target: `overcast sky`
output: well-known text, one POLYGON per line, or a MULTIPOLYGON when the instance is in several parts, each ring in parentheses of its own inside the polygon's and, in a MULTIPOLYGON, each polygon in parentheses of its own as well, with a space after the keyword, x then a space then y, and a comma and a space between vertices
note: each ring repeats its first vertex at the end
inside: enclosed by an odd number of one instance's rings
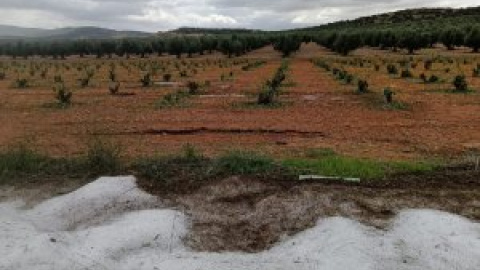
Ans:
POLYGON ((401 9, 419 7, 457 7, 476 6, 480 5, 478 0, 432 0, 428 1, 410 0, 389 1, 385 0, 376 1, 372 0, 136 0, 0 0, 0 24, 4 24, 28 27, 55 28, 69 26, 97 26, 123 30, 140 30, 152 32, 173 29, 183 26, 206 27, 236 27, 275 30, 315 25, 345 19, 352 19, 356 17, 401 9))

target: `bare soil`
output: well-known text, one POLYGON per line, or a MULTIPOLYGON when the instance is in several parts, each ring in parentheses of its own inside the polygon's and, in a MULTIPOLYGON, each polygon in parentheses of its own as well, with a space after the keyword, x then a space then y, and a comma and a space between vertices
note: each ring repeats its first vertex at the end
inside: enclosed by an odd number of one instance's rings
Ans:
MULTIPOLYGON (((11 70, 5 80, 0 83, 0 147, 6 147, 16 141, 30 141, 42 151, 54 156, 70 156, 84 153, 87 142, 96 134, 121 144, 127 158, 163 153, 177 152, 186 144, 191 144, 208 155, 215 155, 231 149, 253 150, 276 156, 288 156, 313 148, 330 148, 341 154, 357 157, 389 160, 400 159, 428 159, 434 157, 455 157, 461 155, 473 145, 480 145, 480 96, 478 91, 467 94, 453 94, 440 91, 451 87, 451 78, 460 72, 466 74, 470 87, 480 90, 480 78, 472 77, 471 71, 480 58, 475 54, 465 54, 461 51, 448 57, 457 58, 459 64, 437 63, 427 75, 438 74, 446 82, 428 85, 411 80, 388 76, 385 69, 386 64, 409 56, 385 52, 375 55, 378 50, 365 49, 350 57, 337 56, 313 44, 308 44, 291 58, 286 83, 279 98, 282 105, 276 108, 259 108, 247 105, 255 102, 257 94, 266 80, 270 79, 282 61, 280 55, 268 47, 254 52, 240 59, 225 59, 217 55, 178 60, 167 57, 144 59, 72 59, 54 62, 53 65, 103 65, 95 75, 92 86, 82 89, 74 83, 82 73, 73 67, 68 71, 61 67, 59 72, 66 78, 67 86, 74 90, 73 105, 67 109, 58 109, 51 106, 55 101, 51 87, 56 69, 50 68, 48 78, 42 81, 36 74, 31 88, 19 89, 11 87, 17 75, 11 70), (172 71, 174 81, 180 86, 142 88, 138 82, 141 73, 137 66, 138 61, 170 61, 169 69, 183 61, 191 77, 182 78, 172 71), (334 79, 331 73, 316 67, 310 60, 315 58, 322 58, 331 62, 360 59, 368 59, 372 64, 361 67, 344 64, 332 64, 347 70, 359 78, 367 79, 370 85, 371 94, 363 96, 354 94, 356 86, 344 84, 334 79), (166 95, 178 90, 190 79, 200 82, 209 81, 210 85, 178 107, 158 109, 154 105, 166 95), (135 95, 109 96, 107 76, 110 62, 118 63, 118 76, 122 84, 121 92, 135 95), (389 110, 382 107, 383 89, 389 85, 396 92, 394 99, 409 105, 407 110, 389 110), (232 65, 236 61, 246 61, 266 60, 265 65, 250 71, 241 71, 241 65, 232 65), (208 61, 224 61, 229 64, 221 67, 217 64, 201 67, 208 61), (235 74, 232 79, 220 80, 231 71, 235 74), (380 71, 373 70, 372 63, 380 63, 380 71), (461 64, 464 57, 469 64, 461 64), (445 68, 451 68, 450 73, 445 73, 445 68), (322 136, 304 136, 310 133, 322 136), (288 132, 263 132, 272 130, 288 132), (122 68, 119 63, 131 69, 122 68)), ((412 70, 416 77, 423 71, 423 60, 427 56, 420 54, 412 57, 420 63, 412 70)), ((443 54, 444 50, 436 49, 428 54, 443 54)), ((31 61, 39 64, 50 60, 36 59, 31 61)), ((28 66, 30 60, 16 60, 28 66)), ((153 78, 161 80, 161 72, 153 78)))
MULTIPOLYGON (((480 174, 467 167, 453 167, 442 169, 433 173, 396 175, 384 180, 366 181, 357 184, 332 181, 315 181, 273 180, 248 177, 232 177, 206 183, 198 189, 188 190, 166 196, 172 205, 182 209, 192 217, 192 229, 187 241, 194 250, 218 252, 223 251, 237 251, 256 252, 270 247, 284 236, 293 234, 314 226, 319 218, 339 216, 351 218, 378 228, 387 228, 392 217, 402 210, 409 209, 434 209, 458 214, 480 222, 480 174)), ((158 190, 153 182, 141 181, 141 186, 150 193, 161 194, 165 197, 163 190, 158 190)))

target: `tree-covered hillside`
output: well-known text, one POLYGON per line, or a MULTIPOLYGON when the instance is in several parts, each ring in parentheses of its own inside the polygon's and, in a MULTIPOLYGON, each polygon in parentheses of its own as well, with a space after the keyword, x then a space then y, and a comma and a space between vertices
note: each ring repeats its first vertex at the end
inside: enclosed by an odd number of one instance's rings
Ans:
POLYGON ((0 41, 0 55, 8 55, 14 57, 28 57, 33 55, 48 56, 63 58, 70 55, 95 55, 99 57, 116 55, 123 56, 138 55, 142 57, 151 54, 169 54, 178 56, 211 53, 215 51, 219 51, 231 57, 241 55, 255 49, 270 45, 287 57, 299 49, 302 42, 315 42, 340 54, 345 55, 358 48, 365 46, 396 50, 401 49, 411 54, 420 49, 431 47, 439 43, 452 50, 459 46, 471 47, 473 52, 478 52, 480 48, 480 7, 461 9, 421 9, 407 10, 361 18, 355 20, 338 22, 316 27, 277 32, 240 29, 219 29, 181 28, 175 31, 165 32, 144 37, 124 38, 117 36, 108 35, 112 30, 103 30, 95 28, 85 29, 89 34, 93 29, 96 35, 87 35, 81 31, 71 35, 78 37, 73 39, 67 36, 63 39, 41 39, 37 40, 27 39, 13 39, 0 41))

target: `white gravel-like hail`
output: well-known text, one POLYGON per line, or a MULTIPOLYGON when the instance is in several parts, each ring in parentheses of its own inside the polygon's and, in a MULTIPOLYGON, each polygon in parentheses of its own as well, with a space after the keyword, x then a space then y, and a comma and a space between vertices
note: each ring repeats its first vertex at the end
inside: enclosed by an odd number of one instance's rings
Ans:
POLYGON ((480 225, 458 216, 431 210, 410 210, 400 213, 393 221, 388 231, 382 231, 362 225, 355 221, 339 217, 320 219, 315 227, 286 239, 271 249, 257 254, 233 253, 200 253, 189 250, 181 240, 188 232, 188 218, 180 212, 168 209, 160 209, 157 199, 137 189, 133 176, 132 177, 102 178, 72 193, 49 200, 31 209, 23 209, 23 202, 9 202, 0 204, 0 269, 25 270, 103 269, 122 270, 154 269, 167 270, 203 270, 217 269, 221 270, 290 269, 360 270, 364 269, 393 270, 411 269, 420 270, 480 270, 480 225))

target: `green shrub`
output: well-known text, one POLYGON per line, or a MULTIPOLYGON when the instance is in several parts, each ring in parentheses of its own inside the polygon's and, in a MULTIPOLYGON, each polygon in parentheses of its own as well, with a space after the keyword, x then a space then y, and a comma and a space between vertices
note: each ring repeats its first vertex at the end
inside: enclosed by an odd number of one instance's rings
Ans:
POLYGON ((24 145, 22 144, 11 147, 4 152, 0 153, 0 179, 4 179, 10 177, 14 177, 20 174, 34 173, 35 174, 39 172, 46 164, 48 162, 46 158, 24 145))
POLYGON ((187 84, 187 89, 188 87, 189 94, 193 95, 197 94, 200 87, 200 86, 197 82, 193 81, 189 81, 187 84))
POLYGON ((109 78, 111 82, 115 82, 117 77, 116 73, 114 68, 111 68, 109 71, 109 78))
POLYGON ((192 145, 191 144, 187 144, 182 147, 182 154, 181 158, 182 158, 185 160, 193 161, 200 160, 204 159, 204 155, 196 148, 192 145))
POLYGON ((92 69, 86 69, 83 77, 79 79, 80 85, 83 89, 84 88, 89 86, 92 78, 93 78, 94 74, 95 71, 92 69))
POLYGON ((427 83, 427 78, 425 74, 423 73, 421 74, 420 74, 419 78, 425 83, 427 83))
POLYGON ((466 79, 464 75, 457 75, 454 80, 453 83, 454 86, 456 91, 463 92, 467 91, 468 89, 468 85, 466 79))
POLYGON ((63 83, 64 81, 61 75, 55 75, 54 78, 54 83, 63 83))
POLYGON ((88 167, 88 171, 92 174, 110 174, 118 172, 121 169, 122 165, 120 158, 121 151, 119 146, 111 142, 103 141, 97 138, 89 143, 88 148, 86 155, 85 165, 88 167))
POLYGON ((473 77, 480 77, 480 64, 478 64, 476 68, 473 69, 473 77))
POLYGON ((430 83, 435 83, 440 81, 440 78, 439 77, 435 75, 431 75, 428 81, 430 83))
POLYGON ((63 82, 61 83, 57 83, 54 87, 55 97, 60 104, 63 105, 67 105, 71 104, 71 100, 73 93, 67 89, 67 88, 63 82))
POLYGON ((385 98, 385 100, 387 104, 391 104, 393 101, 393 95, 395 94, 394 91, 393 91, 389 88, 385 88, 383 93, 385 98))
POLYGON ((394 75, 398 74, 398 67, 397 69, 396 65, 390 64, 388 65, 387 66, 387 70, 388 74, 394 75))
POLYGON ((140 80, 140 81, 142 85, 142 87, 148 87, 152 85, 153 83, 153 82, 151 78, 151 74, 150 73, 146 73, 140 80))
POLYGON ((413 75, 409 69, 405 69, 407 70, 402 70, 401 75, 402 78, 412 78, 413 76, 413 75))
POLYGON ((180 104, 190 95, 188 92, 182 91, 181 90, 176 92, 165 95, 161 100, 156 103, 156 107, 159 108, 167 108, 176 106, 180 104))
POLYGON ((170 82, 170 81, 172 77, 172 75, 168 73, 163 75, 163 80, 166 82, 170 82))
POLYGON ((367 81, 365 80, 358 80, 357 85, 357 89, 359 93, 364 93, 368 92, 369 85, 367 81))
POLYGON ((258 95, 257 104, 262 105, 269 105, 274 103, 276 94, 273 88, 267 86, 262 89, 258 95))
POLYGON ((27 79, 25 78, 21 78, 16 79, 15 83, 15 87, 18 88, 23 89, 29 87, 29 84, 27 79))

